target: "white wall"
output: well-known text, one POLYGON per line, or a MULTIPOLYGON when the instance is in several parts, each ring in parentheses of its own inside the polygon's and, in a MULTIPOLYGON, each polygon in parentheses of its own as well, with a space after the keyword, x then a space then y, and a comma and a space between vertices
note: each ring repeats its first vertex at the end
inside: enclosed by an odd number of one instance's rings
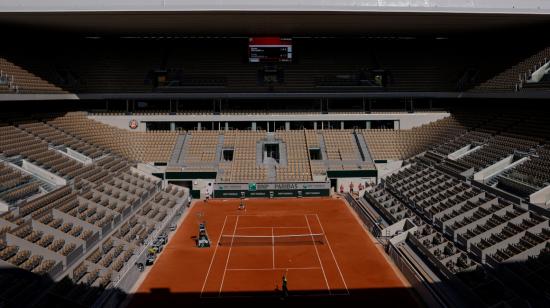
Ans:
POLYGON ((532 74, 528 80, 527 79, 527 83, 536 83, 540 81, 546 74, 550 73, 550 61, 549 61, 534 72, 532 74))
POLYGON ((530 202, 534 204, 538 205, 546 209, 550 209, 550 204, 548 204, 550 200, 550 186, 548 186, 530 195, 530 202))
POLYGON ((188 121, 199 122, 251 121, 336 121, 359 121, 382 120, 398 120, 400 129, 409 129, 433 122, 447 117, 451 115, 446 112, 431 112, 425 113, 419 112, 417 113, 397 113, 363 114, 312 114, 290 115, 167 115, 89 115, 88 118, 113 126, 127 130, 138 131, 146 131, 145 122, 161 121, 166 122, 184 122, 188 121), (139 127, 133 130, 129 127, 130 121, 136 119, 139 123, 139 127))
POLYGON ((513 161, 513 155, 511 155, 485 168, 474 174, 474 180, 479 181, 484 183, 489 177, 493 176, 498 173, 501 172, 511 165, 513 161))
POLYGON ((213 195, 213 191, 215 179, 197 179, 192 181, 192 189, 195 190, 200 190, 200 198, 205 198, 206 192, 208 191, 211 196, 213 195), (211 183, 211 186, 207 185, 211 183))
POLYGON ((395 161, 389 161, 386 163, 379 163, 375 164, 378 171, 378 177, 379 179, 383 179, 390 175, 394 174, 395 173, 403 167, 403 161, 401 160, 397 160, 395 161))
POLYGON ((376 182, 376 178, 338 178, 337 181, 336 192, 340 193, 340 185, 343 185, 344 191, 345 192, 350 192, 350 183, 353 183, 354 187, 354 192, 359 192, 359 196, 362 197, 365 191, 365 188, 361 191, 359 191, 359 183, 363 183, 364 186, 367 186, 364 184, 369 183, 374 183, 376 182))
POLYGON ((115 11, 119 10, 134 11, 177 11, 224 10, 275 11, 328 11, 332 10, 345 11, 392 11, 477 12, 483 11, 488 12, 513 12, 517 13, 534 12, 550 12, 550 1, 546 0, 363 0, 359 1, 349 0, 262 0, 124 0, 0 0, 0 11, 12 12, 33 11, 115 11))
POLYGON ((27 161, 27 160, 23 159, 22 162, 22 169, 23 169, 51 184, 62 186, 67 184, 67 181, 61 177, 42 168, 34 164, 27 161))
POLYGON ((7 203, 3 202, 0 199, 0 214, 3 213, 7 212, 9 209, 9 205, 7 203))

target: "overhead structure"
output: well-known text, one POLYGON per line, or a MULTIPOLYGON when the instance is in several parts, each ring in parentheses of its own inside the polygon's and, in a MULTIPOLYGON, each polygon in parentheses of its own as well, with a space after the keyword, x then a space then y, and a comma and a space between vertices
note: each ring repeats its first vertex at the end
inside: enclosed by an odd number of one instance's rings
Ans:
POLYGON ((291 0, 270 1, 215 0, 159 0, 155 1, 139 0, 132 1, 86 0, 61 1, 57 0, 29 0, 13 1, 1 0, 0 5, 0 24, 86 33, 91 35, 120 34, 166 33, 204 35, 258 35, 288 33, 299 35, 377 34, 384 35, 396 34, 409 35, 432 33, 461 33, 465 31, 482 31, 496 28, 534 26, 547 24, 550 11, 550 2, 537 0, 368 0, 361 1, 335 0, 326 1, 320 0, 297 1, 291 0), (234 23, 235 15, 239 15, 239 23, 234 23))

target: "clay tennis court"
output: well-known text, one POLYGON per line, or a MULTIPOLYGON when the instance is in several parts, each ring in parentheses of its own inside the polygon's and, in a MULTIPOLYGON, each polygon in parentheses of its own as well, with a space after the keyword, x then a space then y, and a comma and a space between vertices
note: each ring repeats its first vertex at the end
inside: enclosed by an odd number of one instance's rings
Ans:
POLYGON ((352 303, 357 302, 390 305, 418 305, 408 288, 407 284, 393 268, 344 202, 336 199, 305 198, 301 199, 246 199, 246 210, 238 210, 240 200, 216 200, 195 204, 174 236, 154 265, 134 296, 130 306, 170 305, 175 301, 209 304, 220 304, 232 301, 245 303, 279 301, 282 295, 282 276, 286 274, 289 293, 285 303, 296 303, 317 301, 326 303, 334 301, 352 303), (213 245, 209 248, 197 248, 195 244, 199 222, 206 222, 208 235, 213 245))

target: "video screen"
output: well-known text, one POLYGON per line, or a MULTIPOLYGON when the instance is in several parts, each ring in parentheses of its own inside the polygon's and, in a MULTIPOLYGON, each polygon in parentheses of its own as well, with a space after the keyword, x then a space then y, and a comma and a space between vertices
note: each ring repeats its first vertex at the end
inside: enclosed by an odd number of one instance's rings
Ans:
POLYGON ((261 63, 292 62, 292 38, 268 37, 253 37, 249 39, 249 46, 248 50, 250 63, 261 63))

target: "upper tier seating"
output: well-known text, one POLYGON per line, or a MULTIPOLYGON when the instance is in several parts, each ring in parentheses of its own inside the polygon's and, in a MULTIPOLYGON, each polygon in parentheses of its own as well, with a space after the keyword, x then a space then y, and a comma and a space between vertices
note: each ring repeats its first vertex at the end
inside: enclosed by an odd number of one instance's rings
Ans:
MULTIPOLYGON (((61 42, 49 37, 43 39, 29 40, 29 44, 5 42, 2 53, 7 71, 15 76, 14 82, 19 88, 20 93, 66 93, 61 88, 76 93, 123 93, 159 91, 168 92, 276 92, 379 91, 383 88, 390 91, 454 91, 466 89, 480 80, 486 80, 511 63, 516 63, 536 46, 524 46, 519 50, 500 51, 508 45, 496 42, 465 42, 461 40, 401 39, 374 38, 340 39, 336 38, 306 39, 297 38, 293 40, 296 47, 292 63, 279 63, 275 65, 260 63, 243 63, 245 39, 216 38, 150 38, 91 40, 66 40, 61 42), (167 81, 155 87, 158 80, 156 72, 166 71, 167 81), (276 81, 271 81, 259 72, 276 71, 276 81), (464 82, 469 75, 465 72, 472 72, 474 81, 464 82), (382 86, 375 75, 384 76, 382 86), (36 48, 41 43, 49 48, 36 48), (471 44, 476 44, 477 48, 471 48, 471 44)), ((505 78, 505 89, 513 90, 513 85, 505 78)), ((0 85, 0 92, 13 90, 0 85)), ((519 77, 513 72, 513 81, 519 77)))
POLYGON ((494 91, 516 91, 516 86, 520 84, 520 78, 523 78, 527 74, 534 71, 536 66, 541 64, 544 60, 549 61, 550 59, 550 47, 548 47, 525 59, 490 79, 477 86, 474 90, 477 91, 485 91, 489 90, 494 91))
POLYGON ((53 84, 16 65, 4 58, 0 57, 0 70, 6 77, 9 81, 10 86, 4 85, 0 86, 0 93, 19 93, 23 94, 34 93, 54 93, 52 94, 68 93, 68 92, 53 84))

